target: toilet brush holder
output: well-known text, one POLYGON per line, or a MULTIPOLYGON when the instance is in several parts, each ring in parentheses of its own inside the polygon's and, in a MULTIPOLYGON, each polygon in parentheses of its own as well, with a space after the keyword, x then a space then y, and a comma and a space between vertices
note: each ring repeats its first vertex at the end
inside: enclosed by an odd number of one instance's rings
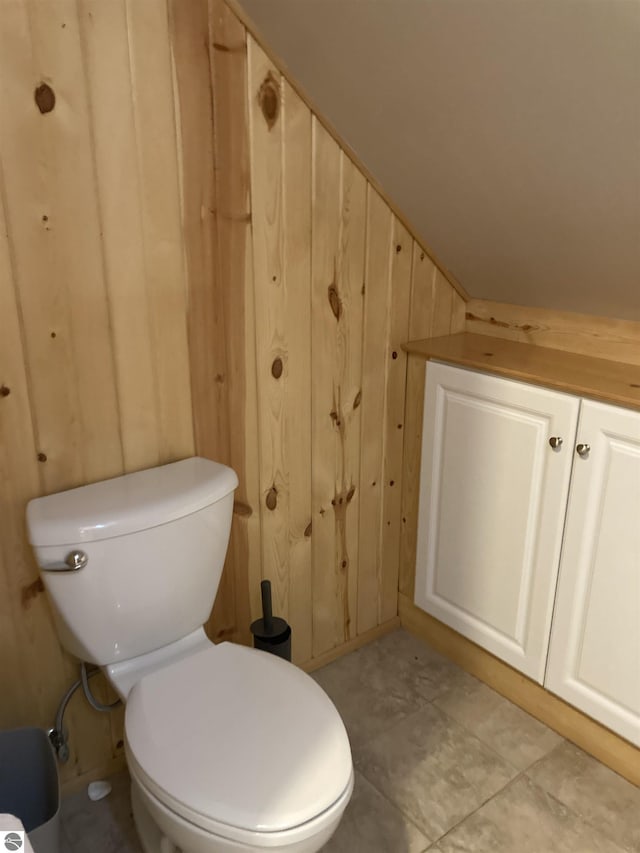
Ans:
POLYGON ((263 580, 261 584, 262 609, 263 617, 254 621, 250 627, 254 640, 254 647, 274 654, 286 660, 291 661, 291 628, 284 619, 272 615, 271 581, 263 580))

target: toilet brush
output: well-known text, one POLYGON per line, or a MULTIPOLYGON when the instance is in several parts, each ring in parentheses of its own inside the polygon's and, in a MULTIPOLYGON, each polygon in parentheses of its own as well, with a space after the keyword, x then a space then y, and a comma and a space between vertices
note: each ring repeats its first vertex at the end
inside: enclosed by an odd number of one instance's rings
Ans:
POLYGON ((279 617, 274 617, 272 613, 272 607, 271 584, 269 580, 262 580, 261 585, 262 611, 263 615, 261 619, 257 619, 251 624, 250 628, 254 638, 254 647, 271 653, 290 661, 291 657, 291 628, 285 620, 279 617))

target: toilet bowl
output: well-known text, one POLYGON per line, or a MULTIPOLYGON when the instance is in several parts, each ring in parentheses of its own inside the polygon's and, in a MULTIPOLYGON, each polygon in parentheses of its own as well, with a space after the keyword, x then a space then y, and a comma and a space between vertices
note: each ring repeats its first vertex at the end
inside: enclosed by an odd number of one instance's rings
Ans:
POLYGON ((100 665, 125 705, 125 751, 131 778, 134 819, 145 853, 218 853, 265 850, 311 853, 320 849, 335 831, 353 791, 353 770, 349 743, 342 720, 329 698, 309 676, 279 657, 226 642, 214 646, 202 630, 216 594, 229 535, 236 476, 230 469, 207 460, 195 458, 31 501, 27 513, 29 535, 52 603, 62 644, 77 657, 100 665))
MULTIPOLYGON (((347 736, 337 711, 319 686, 303 672, 274 656, 228 643, 213 646, 202 631, 190 654, 145 676, 132 687, 125 706, 125 748, 136 797, 136 820, 143 845, 147 839, 138 813, 145 808, 157 826, 180 849, 194 853, 204 851, 278 849, 304 852, 318 850, 333 832, 350 797, 353 784, 352 764, 347 736)), ((110 672, 113 685, 118 687, 118 672, 110 672)), ((145 850, 159 849, 151 842, 145 850)))

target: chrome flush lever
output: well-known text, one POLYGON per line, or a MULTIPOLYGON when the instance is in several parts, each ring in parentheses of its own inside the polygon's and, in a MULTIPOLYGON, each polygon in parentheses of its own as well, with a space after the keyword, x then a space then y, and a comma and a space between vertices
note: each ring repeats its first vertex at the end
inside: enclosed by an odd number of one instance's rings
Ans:
POLYGON ((42 571, 65 572, 75 572, 85 567, 88 562, 88 555, 84 552, 80 550, 74 550, 69 553, 63 562, 49 564, 40 567, 42 571))

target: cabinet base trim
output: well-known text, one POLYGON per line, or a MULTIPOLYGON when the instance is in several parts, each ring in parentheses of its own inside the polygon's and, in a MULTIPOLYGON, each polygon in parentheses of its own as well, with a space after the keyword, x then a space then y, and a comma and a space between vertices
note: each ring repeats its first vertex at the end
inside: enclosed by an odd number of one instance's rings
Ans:
POLYGON ((549 692, 539 685, 414 605, 406 595, 399 594, 399 615, 402 626, 411 633, 430 644, 436 650, 570 741, 634 784, 640 786, 640 750, 608 729, 549 692))

